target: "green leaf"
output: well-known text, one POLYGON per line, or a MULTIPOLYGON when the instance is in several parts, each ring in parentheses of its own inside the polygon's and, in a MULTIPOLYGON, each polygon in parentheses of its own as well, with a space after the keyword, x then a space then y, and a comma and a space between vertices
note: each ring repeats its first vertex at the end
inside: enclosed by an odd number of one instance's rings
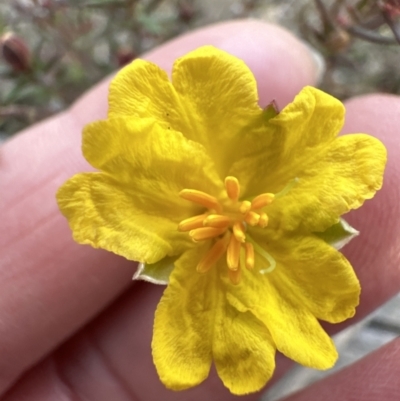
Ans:
POLYGON ((341 218, 339 222, 329 228, 325 232, 319 233, 314 233, 319 237, 332 246, 338 250, 345 246, 348 243, 356 236, 360 233, 351 226, 342 218, 341 218))
POLYGON ((167 257, 153 264, 140 263, 137 270, 133 276, 133 280, 142 280, 150 282, 156 284, 161 284, 165 285, 168 284, 169 276, 173 269, 177 256, 173 257, 167 257))

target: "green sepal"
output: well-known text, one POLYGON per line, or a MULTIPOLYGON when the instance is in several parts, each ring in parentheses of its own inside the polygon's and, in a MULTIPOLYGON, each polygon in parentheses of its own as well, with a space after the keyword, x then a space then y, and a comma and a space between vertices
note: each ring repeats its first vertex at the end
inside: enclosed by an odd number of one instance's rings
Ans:
POLYGON ((263 118, 267 121, 273 118, 279 114, 279 110, 277 105, 275 101, 274 100, 268 104, 263 110, 263 118))
POLYGON ((166 257, 159 261, 155 263, 151 264, 140 263, 137 270, 133 276, 133 280, 142 280, 150 282, 154 284, 159 284, 164 285, 168 284, 169 276, 174 268, 174 264, 178 256, 172 257, 166 257))
POLYGON ((360 233, 355 229, 342 218, 341 218, 339 222, 329 228, 325 231, 321 233, 314 233, 319 237, 332 246, 336 249, 339 250, 352 240, 356 236, 360 233))

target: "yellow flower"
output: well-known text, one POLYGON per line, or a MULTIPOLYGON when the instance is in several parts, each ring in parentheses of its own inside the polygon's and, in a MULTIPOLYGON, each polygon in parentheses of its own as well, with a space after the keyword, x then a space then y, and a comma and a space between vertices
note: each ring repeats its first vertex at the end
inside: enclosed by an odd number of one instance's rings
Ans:
POLYGON ((305 366, 321 369, 330 368, 338 358, 334 345, 317 320, 337 323, 353 316, 358 302, 360 288, 352 267, 341 253, 324 240, 324 234, 339 224, 341 215, 359 206, 381 187, 387 151, 378 140, 362 133, 337 137, 344 121, 344 107, 339 101, 314 88, 305 87, 291 104, 277 114, 272 105, 264 110, 259 107, 255 79, 244 63, 231 55, 211 47, 203 47, 177 60, 170 81, 165 72, 150 62, 137 60, 120 72, 113 81, 110 90, 108 119, 91 124, 84 129, 83 156, 101 172, 78 174, 65 183, 57 195, 60 208, 69 221, 76 242, 106 249, 141 264, 137 275, 155 282, 169 282, 156 312, 152 347, 155 365, 162 381, 169 389, 180 390, 200 384, 208 375, 213 361, 224 384, 235 394, 254 392, 263 387, 273 374, 276 349, 305 366))

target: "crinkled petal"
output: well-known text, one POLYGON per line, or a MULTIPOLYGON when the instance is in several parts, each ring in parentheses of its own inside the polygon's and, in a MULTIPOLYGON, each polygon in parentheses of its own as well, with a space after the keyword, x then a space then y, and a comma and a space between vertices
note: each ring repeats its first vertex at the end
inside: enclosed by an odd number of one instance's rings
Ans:
POLYGON ((299 182, 284 196, 273 202, 268 210, 272 227, 279 229, 294 230, 301 225, 310 231, 323 231, 339 221, 339 217, 350 210, 360 207, 366 199, 372 198, 377 190, 381 188, 384 169, 386 161, 386 149, 380 141, 373 137, 363 134, 355 134, 338 137, 322 155, 311 164, 307 164, 302 168, 297 168, 296 172, 299 182))
POLYGON ((62 211, 68 219, 77 241, 106 249, 131 259, 147 263, 154 263, 164 257, 178 254, 192 244, 187 235, 178 232, 177 226, 180 221, 195 214, 200 213, 203 209, 179 197, 179 192, 186 188, 194 188, 219 196, 224 190, 223 184, 216 173, 212 162, 201 145, 186 138, 180 133, 162 128, 152 120, 138 120, 120 117, 91 124, 84 129, 83 151, 86 158, 93 166, 106 172, 105 174, 78 175, 64 185, 60 190, 57 197, 62 211))
POLYGON ((262 120, 262 111, 259 107, 256 83, 253 75, 244 62, 225 52, 210 46, 206 46, 189 53, 175 62, 172 76, 173 84, 169 82, 166 74, 158 67, 146 61, 138 60, 121 70, 113 81, 110 90, 110 116, 120 115, 153 118, 162 126, 181 132, 187 137, 204 145, 217 164, 217 168, 222 178, 226 176, 232 157, 236 152, 237 140, 257 121, 262 120))
POLYGON ((218 197, 222 197, 224 193, 224 186, 215 169, 214 164, 201 145, 184 137, 181 133, 162 128, 152 120, 146 119, 137 120, 125 117, 120 117, 90 124, 85 128, 83 138, 83 152, 85 157, 91 165, 112 175, 131 195, 136 206, 141 209, 143 214, 161 215, 169 218, 177 224, 185 218, 201 212, 202 209, 179 197, 179 192, 184 189, 195 189, 204 191, 218 197))
POLYGON ((319 159, 321 155, 328 148, 339 132, 344 122, 344 106, 340 101, 325 93, 313 87, 305 87, 295 98, 293 102, 284 108, 277 116, 270 119, 266 128, 248 131, 242 138, 236 160, 231 167, 230 174, 238 178, 242 187, 244 197, 255 196, 262 192, 278 192, 291 180, 297 176, 299 170, 319 159))
POLYGON ((178 98, 166 72, 156 65, 148 61, 137 59, 130 64, 121 69, 111 83, 109 95, 109 109, 108 114, 109 118, 124 116, 146 118, 150 118, 154 119, 165 128, 168 126, 170 121, 178 121, 180 113, 177 109, 178 98))
POLYGON ((334 323, 338 323, 354 316, 356 307, 359 303, 360 285, 355 273, 349 262, 340 252, 320 238, 311 234, 301 234, 273 239, 267 236, 265 231, 259 230, 258 235, 254 235, 255 241, 276 260, 276 268, 272 273, 263 275, 256 272, 268 268, 270 264, 256 251, 256 269, 255 276, 268 281, 272 284, 276 284, 281 297, 296 296, 299 307, 306 308, 318 319, 334 323))
POLYGON ((149 263, 154 263, 166 256, 178 254, 193 245, 186 234, 178 232, 176 223, 163 215, 161 211, 156 215, 143 209, 143 205, 136 193, 134 187, 128 187, 121 184, 105 173, 87 173, 76 175, 66 182, 58 191, 57 198, 60 209, 69 222, 75 241, 111 251, 128 259, 149 263))
MULTIPOLYGON (((243 277, 238 286, 231 285, 228 290, 227 297, 228 301, 241 312, 249 311, 265 324, 271 334, 277 349, 290 358, 305 366, 320 369, 326 369, 332 367, 337 358, 337 353, 333 342, 321 327, 317 319, 316 315, 320 313, 337 321, 350 316, 354 313, 354 308, 358 301, 358 294, 359 288, 350 268, 339 255, 331 258, 325 256, 313 246, 309 249, 310 244, 304 242, 294 250, 295 255, 305 260, 289 260, 283 256, 285 249, 279 249, 278 252, 268 251, 276 259, 277 265, 271 273, 265 274, 260 273, 261 269, 268 267, 268 263, 256 253, 256 265, 254 270, 250 271, 243 269, 243 277), (318 267, 326 272, 326 281, 323 282, 323 274, 318 271, 318 267), (335 277, 335 273, 330 271, 336 268, 342 270, 335 277), (324 258, 322 263, 317 260, 318 255, 324 258), (324 294, 324 288, 329 292, 329 296, 324 294), (329 283, 330 278, 334 278, 334 283, 329 283), (337 296, 337 304, 334 299, 335 291, 337 296), (313 263, 317 263, 317 267, 310 267, 313 263), (322 303, 325 301, 330 302, 327 306, 322 303), (349 283, 340 279, 350 279, 349 283), (307 300, 308 294, 312 298, 307 300)), ((226 284, 230 281, 225 277, 226 284)), ((296 241, 288 245, 294 245, 296 241)))
POLYGON ((166 289, 156 310, 152 346, 154 362, 160 378, 167 388, 175 390, 181 390, 195 386, 205 380, 208 376, 212 361, 212 340, 215 310, 220 301, 222 294, 215 287, 216 283, 214 275, 201 275, 196 272, 196 264, 206 250, 208 246, 199 246, 187 252, 178 260, 170 277, 169 285, 166 289))
POLYGON ((225 290, 216 267, 203 275, 196 272, 196 265, 210 246, 206 245, 197 247, 185 253, 176 263, 175 268, 171 274, 169 284, 158 306, 156 313, 152 347, 154 360, 160 378, 167 387, 174 390, 180 390, 197 385, 207 377, 213 358, 219 375, 226 386, 235 394, 244 394, 257 391, 264 386, 273 373, 275 350, 270 334, 263 324, 250 313, 242 313, 230 305, 224 296, 225 290))
POLYGON ((224 186, 215 169, 214 163, 207 153, 204 147, 198 143, 187 139, 182 134, 171 129, 165 129, 150 119, 137 119, 125 117, 119 117, 93 123, 85 127, 83 138, 83 154, 90 164, 94 167, 109 173, 119 181, 135 188, 136 196, 152 198, 145 200, 147 208, 154 209, 154 203, 159 203, 164 215, 169 205, 175 209, 170 211, 179 216, 180 210, 189 203, 180 199, 178 195, 181 190, 187 188, 193 188, 204 191, 218 197, 222 197, 224 192, 224 186))
POLYGON ((185 121, 185 125, 192 129, 184 135, 203 144, 217 163, 225 176, 227 172, 227 167, 232 163, 232 154, 236 153, 237 144, 242 135, 257 121, 261 119, 262 111, 258 104, 257 86, 253 74, 243 61, 229 54, 210 46, 206 46, 198 49, 177 60, 174 65, 172 76, 173 85, 178 94, 180 103, 185 111, 182 115, 185 121))
POLYGON ((361 205, 365 199, 370 199, 381 186, 383 172, 386 160, 386 150, 379 140, 364 134, 356 134, 335 138, 342 127, 344 116, 344 107, 340 101, 315 88, 305 87, 291 104, 275 117, 270 119, 264 131, 249 131, 244 137, 240 147, 241 152, 229 173, 238 178, 241 184, 243 198, 252 197, 264 192, 279 193, 297 179, 298 183, 283 197, 276 199, 268 209, 271 224, 276 229, 294 230, 301 224, 311 231, 323 231, 339 221, 339 216, 361 205))
POLYGON ((224 384, 233 394, 242 395, 258 391, 262 389, 272 376, 275 368, 275 346, 271 337, 265 325, 249 312, 241 312, 226 302, 225 309, 219 310, 224 313, 216 319, 215 331, 213 345, 213 354, 217 371, 224 384))

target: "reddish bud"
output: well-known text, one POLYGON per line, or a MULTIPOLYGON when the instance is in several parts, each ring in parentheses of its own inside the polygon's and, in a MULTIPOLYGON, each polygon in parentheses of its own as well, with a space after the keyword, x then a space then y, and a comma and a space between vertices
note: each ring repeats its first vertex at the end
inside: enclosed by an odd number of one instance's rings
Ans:
POLYGON ((121 48, 119 49, 118 49, 116 54, 117 62, 119 67, 122 67, 128 64, 136 58, 137 56, 133 50, 129 48, 121 48))
POLYGON ((12 67, 14 71, 19 72, 25 72, 29 70, 31 65, 31 55, 29 49, 23 40, 12 32, 8 32, 3 35, 0 39, 0 45, 1 53, 5 61, 12 67))
POLYGON ((190 22, 191 21, 195 14, 195 10, 192 4, 191 4, 187 1, 184 0, 179 2, 179 17, 182 21, 186 22, 190 22))
POLYGON ((385 12, 392 18, 394 18, 400 16, 400 0, 382 0, 378 3, 380 7, 384 12, 385 12))

